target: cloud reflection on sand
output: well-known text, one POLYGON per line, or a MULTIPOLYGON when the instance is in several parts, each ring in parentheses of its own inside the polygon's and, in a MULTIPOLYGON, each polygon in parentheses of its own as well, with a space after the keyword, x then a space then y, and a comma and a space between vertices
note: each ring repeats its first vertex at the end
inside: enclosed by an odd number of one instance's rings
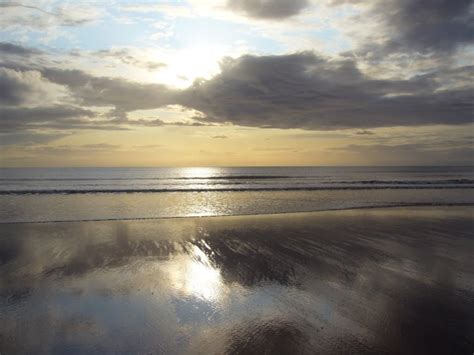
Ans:
POLYGON ((348 351, 370 353, 424 353, 461 352, 470 347, 474 319, 472 299, 472 227, 469 208, 433 209, 432 208, 334 212, 275 216, 213 218, 146 221, 3 225, 0 241, 0 335, 0 348, 8 353, 25 351, 52 352, 85 351, 89 352, 240 353, 271 351, 308 353, 348 351))

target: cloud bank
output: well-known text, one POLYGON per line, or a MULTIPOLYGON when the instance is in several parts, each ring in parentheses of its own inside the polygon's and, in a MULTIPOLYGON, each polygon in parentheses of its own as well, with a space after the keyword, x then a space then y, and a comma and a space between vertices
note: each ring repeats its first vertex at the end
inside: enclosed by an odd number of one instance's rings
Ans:
MULTIPOLYGON (((414 126, 440 124, 464 124, 472 122, 473 102, 474 97, 472 87, 444 90, 437 78, 442 73, 434 73, 417 76, 404 80, 379 80, 368 77, 358 70, 355 62, 351 60, 338 61, 330 60, 320 57, 311 52, 304 52, 290 55, 272 56, 245 56, 235 59, 228 59, 222 63, 220 74, 210 80, 197 82, 189 89, 179 94, 179 103, 204 113, 202 120, 221 123, 228 122, 236 125, 258 127, 283 128, 298 128, 314 130, 325 130, 355 128, 369 128, 395 126, 414 126)), ((465 77, 474 77, 474 67, 469 66, 460 69, 465 77)))
POLYGON ((175 104, 200 112, 195 118, 199 124, 231 124, 241 126, 271 128, 299 128, 309 130, 360 129, 395 126, 456 125, 472 123, 474 107, 474 97, 472 84, 474 77, 474 66, 440 70, 436 72, 415 76, 408 79, 384 80, 368 77, 357 68, 357 64, 353 59, 333 60, 308 52, 287 55, 257 56, 248 55, 237 58, 226 58, 221 64, 221 73, 208 80, 199 80, 187 89, 172 89, 164 85, 133 82, 118 78, 96 77, 79 70, 69 70, 47 67, 34 70, 0 68, 0 103, 7 107, 2 109, 2 127, 11 129, 30 126, 36 124, 57 126, 60 121, 64 128, 76 128, 82 124, 103 130, 103 125, 162 125, 163 121, 129 120, 128 113, 138 110, 155 109, 175 104), (50 98, 41 105, 23 107, 35 97, 50 98), (444 78, 452 76, 462 77, 461 84, 448 86, 449 81, 444 78), (109 110, 107 115, 95 113, 96 107, 103 107, 109 110), (53 102, 59 100, 61 91, 69 94, 65 100, 53 102))

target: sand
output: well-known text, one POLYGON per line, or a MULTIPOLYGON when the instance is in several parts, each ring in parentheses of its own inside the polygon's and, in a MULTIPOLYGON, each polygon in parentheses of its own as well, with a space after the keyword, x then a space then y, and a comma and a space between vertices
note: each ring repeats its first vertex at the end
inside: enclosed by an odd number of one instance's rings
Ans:
POLYGON ((471 354, 474 348, 474 232, 472 207, 419 207, 357 210, 235 217, 193 218, 123 221, 14 224, 0 224, 0 353, 67 353, 88 352, 239 354, 256 353, 338 353, 471 354))

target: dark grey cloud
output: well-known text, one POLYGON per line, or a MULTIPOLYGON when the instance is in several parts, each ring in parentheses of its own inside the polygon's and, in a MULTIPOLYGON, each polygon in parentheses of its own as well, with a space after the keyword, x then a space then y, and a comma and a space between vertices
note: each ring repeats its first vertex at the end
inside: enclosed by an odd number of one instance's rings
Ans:
POLYGON ((46 84, 55 84, 68 90, 71 100, 83 107, 92 106, 113 107, 109 116, 116 119, 117 123, 124 123, 127 119, 127 112, 157 108, 175 103, 175 90, 170 89, 164 85, 156 84, 146 84, 134 82, 119 78, 101 77, 96 77, 79 70, 68 70, 53 68, 37 68, 33 71, 21 66, 16 70, 9 68, 0 68, 0 103, 12 105, 18 105, 27 100, 31 93, 45 89, 46 84))
POLYGON ((30 56, 37 55, 42 53, 43 52, 37 49, 25 47, 18 44, 11 43, 5 42, 0 42, 0 53, 3 55, 9 55, 30 56))
POLYGON ((474 43, 474 9, 472 0, 397 0, 387 4, 385 1, 378 4, 375 11, 386 16, 386 23, 393 36, 386 45, 389 50, 397 51, 402 50, 415 50, 423 53, 438 52, 450 52, 460 45, 474 43))
POLYGON ((208 126, 212 123, 193 121, 189 122, 185 121, 167 122, 157 118, 151 119, 129 120, 127 115, 129 111, 157 108, 176 103, 176 90, 172 90, 163 85, 151 84, 143 84, 115 78, 101 77, 95 77, 79 70, 67 70, 51 68, 38 68, 34 70, 23 68, 16 70, 10 68, 0 67, 0 128, 4 130, 51 128, 60 129, 129 129, 124 126, 208 126), (66 89, 69 94, 68 103, 51 105, 47 99, 52 85, 54 90, 58 87, 66 89), (112 107, 106 115, 88 108, 92 106, 112 107), (31 100, 31 96, 40 96, 45 100, 36 106, 27 105, 31 100))
POLYGON ((19 105, 33 102, 38 100, 45 101, 51 100, 57 92, 58 88, 54 85, 43 78, 40 72, 28 70, 24 71, 18 71, 3 67, 0 67, 0 105, 19 105))
MULTIPOLYGON (((437 81, 437 74, 421 75, 405 80, 377 80, 369 78, 359 71, 354 60, 330 61, 307 52, 292 55, 270 56, 244 56, 237 59, 229 59, 223 62, 220 74, 211 79, 197 82, 190 88, 180 94, 179 103, 204 113, 202 121, 221 123, 228 122, 238 125, 245 126, 279 128, 299 128, 315 130, 327 130, 353 128, 367 128, 397 126, 416 126, 438 124, 464 124, 472 122, 474 95, 471 87, 465 87, 449 90, 442 90, 442 84, 437 81)), ((473 67, 464 67, 465 77, 474 73, 473 67)))
POLYGON ((447 55, 453 53, 458 47, 474 44, 474 2, 470 0, 336 0, 331 3, 336 6, 345 3, 356 3, 369 5, 369 10, 360 15, 356 16, 355 20, 359 23, 375 23, 379 25, 380 31, 387 38, 381 43, 372 42, 370 38, 366 38, 361 47, 361 52, 369 52, 374 58, 381 58, 390 53, 407 53, 427 55, 431 54, 438 55, 447 55))
POLYGON ((259 19, 265 19, 269 20, 276 19, 284 19, 298 14, 305 8, 309 6, 309 2, 306 0, 290 0, 292 1, 284 0, 229 0, 227 3, 227 7, 232 10, 244 13, 246 16, 259 19))
POLYGON ((104 77, 95 77, 79 70, 66 70, 50 68, 45 68, 41 70, 43 76, 52 82, 67 87, 70 91, 75 99, 81 104, 87 106, 113 106, 119 111, 130 112, 128 111, 151 109, 156 108, 175 103, 175 90, 170 89, 164 85, 156 84, 147 84, 132 82, 124 79, 104 77))
POLYGON ((133 125, 148 126, 174 125, 197 126, 229 123, 241 126, 271 128, 299 128, 309 130, 366 129, 380 127, 466 124, 473 122, 474 96, 473 92, 474 66, 467 66, 451 69, 443 69, 405 79, 375 79, 366 75, 359 70, 355 59, 333 60, 318 56, 309 51, 288 55, 262 56, 249 55, 234 59, 228 58, 221 63, 221 73, 208 80, 198 80, 188 89, 173 89, 161 84, 149 84, 133 82, 120 78, 96 77, 80 70, 67 70, 49 67, 42 67, 35 70, 0 68, 0 102, 7 106, 21 105, 34 93, 41 93, 45 86, 55 85, 69 93, 67 104, 52 105, 46 101, 41 104, 54 107, 51 119, 47 119, 46 114, 51 107, 24 108, 25 116, 13 115, 13 108, 3 112, 2 116, 9 115, 2 125, 14 128, 16 119, 18 127, 29 127, 36 124, 41 124, 56 128, 96 127, 100 129, 114 126, 118 129, 133 125), (129 120, 128 113, 137 110, 155 109, 175 104, 201 112, 191 121, 164 122, 160 118, 129 120), (56 111, 61 107, 71 114, 60 119, 56 111), (110 109, 107 114, 94 112, 96 106, 110 109))
POLYGON ((12 75, 13 71, 4 68, 0 68, 0 104, 5 105, 17 105, 23 103, 28 95, 32 88, 31 86, 21 82, 18 77, 18 75, 12 75))
POLYGON ((0 107, 0 129, 5 132, 18 130, 19 129, 26 129, 60 127, 62 123, 74 127, 83 123, 93 123, 87 119, 92 117, 95 115, 93 111, 73 106, 59 105, 58 106, 40 107, 29 108, 27 107, 0 107))

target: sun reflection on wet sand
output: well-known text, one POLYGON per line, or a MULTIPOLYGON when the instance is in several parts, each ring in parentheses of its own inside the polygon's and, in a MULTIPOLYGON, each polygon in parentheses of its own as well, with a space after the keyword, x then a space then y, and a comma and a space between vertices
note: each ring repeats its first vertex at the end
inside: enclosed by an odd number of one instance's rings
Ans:
POLYGON ((171 283, 176 292, 181 296, 190 297, 195 297, 208 302, 218 302, 223 295, 225 287, 219 269, 213 267, 209 258, 198 246, 193 245, 186 249, 187 254, 177 256, 171 263, 168 270, 171 283))
POLYGON ((464 208, 367 210, 276 216, 177 219, 150 221, 1 225, 0 232, 0 353, 201 353, 205 354, 280 353, 413 353, 422 354, 467 353, 472 343, 470 335, 474 326, 472 295, 473 270, 472 209, 464 208))

